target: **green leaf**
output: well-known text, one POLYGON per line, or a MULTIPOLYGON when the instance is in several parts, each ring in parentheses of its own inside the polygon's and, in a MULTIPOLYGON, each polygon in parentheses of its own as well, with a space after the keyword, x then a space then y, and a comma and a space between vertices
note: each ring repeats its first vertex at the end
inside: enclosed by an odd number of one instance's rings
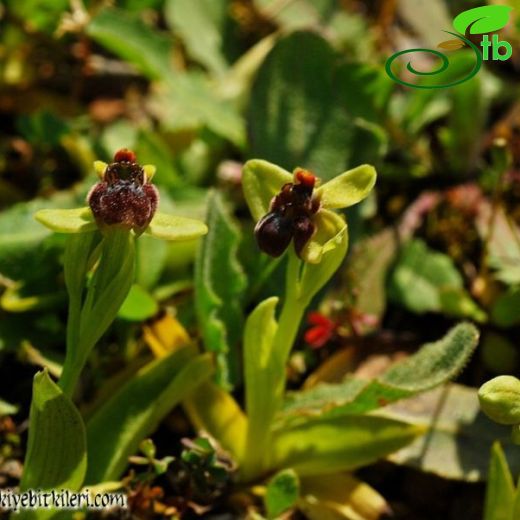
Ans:
POLYGON ((271 478, 267 486, 266 493, 264 500, 269 519, 277 518, 285 511, 295 506, 299 496, 300 489, 298 475, 291 469, 287 469, 279 472, 271 478))
POLYGON ((493 304, 491 312, 491 317, 494 324, 502 328, 506 328, 514 326, 520 323, 520 289, 516 287, 513 287, 500 295, 493 304))
POLYGON ((276 431, 273 435, 272 451, 269 457, 269 465, 271 469, 291 467, 301 476, 332 473, 336 471, 351 470, 371 463, 406 445, 422 432, 424 428, 382 417, 363 415, 353 415, 342 417, 326 418, 308 421, 290 428, 276 431))
POLYGON ((144 289, 141 286, 134 284, 130 290, 118 313, 118 317, 131 321, 143 321, 155 315, 158 311, 159 307, 155 299, 144 289))
POLYGON ((0 417, 2 416, 9 415, 13 415, 17 413, 18 411, 18 406, 13 405, 1 399, 0 400, 0 417))
POLYGON ((59 387, 52 381, 47 372, 43 371, 36 374, 34 378, 32 403, 30 412, 28 449, 24 465, 24 471, 20 487, 22 491, 30 489, 68 489, 76 492, 81 488, 85 476, 87 465, 85 430, 82 418, 72 401, 63 394, 59 387))
POLYGON ((81 233, 98 229, 91 211, 87 206, 82 208, 68 209, 43 209, 36 212, 34 216, 36 220, 48 228, 56 232, 63 233, 81 233))
POLYGON ((428 428, 428 434, 422 438, 416 439, 413 443, 389 457, 392 462, 412 467, 424 472, 430 472, 445 478, 473 482, 485 480, 488 473, 489 455, 493 442, 499 440, 503 446, 511 465, 512 472, 517 475, 520 470, 520 453, 517 446, 512 443, 510 427, 501 426, 490 420, 481 412, 476 389, 454 384, 450 384, 445 387, 439 388, 393 405, 377 413, 390 417, 414 423, 428 428))
POLYGON ((410 397, 433 388, 457 376, 469 360, 477 345, 479 334, 476 328, 470 324, 460 324, 452 329, 446 336, 437 342, 426 344, 415 354, 391 367, 387 372, 371 381, 349 378, 339 384, 329 384, 323 383, 307 391, 290 393, 284 408, 283 415, 318 413, 329 415, 339 415, 365 413, 398 400, 410 397))
POLYGON ((232 395, 211 381, 206 381, 193 390, 183 401, 183 406, 196 431, 209 433, 213 438, 218 439, 219 444, 237 460, 243 460, 247 430, 247 418, 232 395))
POLYGON ((241 115, 233 104, 221 98, 213 85, 201 74, 191 71, 185 73, 158 85, 150 101, 150 109, 159 120, 163 129, 176 132, 190 130, 197 130, 201 127, 206 127, 216 134, 242 148, 245 142, 245 124, 241 115))
POLYGON ((505 5, 490 5, 475 8, 464 11, 457 16, 453 21, 453 27, 464 36, 469 28, 469 34, 482 34, 497 31, 508 25, 510 13, 513 8, 505 5))
POLYGON ((347 171, 335 177, 321 186, 316 191, 316 195, 320 198, 323 208, 335 209, 349 207, 359 202, 368 196, 375 184, 377 175, 373 166, 369 165, 362 165, 347 171))
POLYGON ((205 224, 199 220, 183 217, 170 215, 157 212, 144 233, 160 239, 178 241, 183 240, 191 240, 197 238, 206 234, 208 230, 205 224))
POLYGON ((278 4, 276 0, 254 0, 254 5, 262 15, 270 18, 286 30, 292 30, 304 27, 314 27, 319 26, 327 21, 328 15, 331 15, 335 6, 334 0, 294 0, 288 3, 278 4))
POLYGON ((189 393, 212 374, 212 362, 209 355, 196 356, 193 348, 184 348, 168 356, 149 363, 121 388, 108 399, 94 414, 87 423, 87 437, 89 449, 89 464, 86 482, 91 484, 118 479, 128 463, 128 457, 136 452, 141 441, 155 431, 161 420, 189 393))
POLYGON ((241 335, 243 319, 242 302, 247 281, 238 257, 238 250, 240 239, 240 231, 231 214, 220 195, 214 192, 209 196, 207 220, 209 227, 209 232, 205 240, 201 242, 195 268, 196 308, 206 349, 217 354, 217 382, 224 386, 236 384, 239 378, 238 353, 238 344, 241 335))
POLYGON ((407 243, 402 250, 390 282, 389 293, 391 299, 402 304, 408 309, 419 314, 427 312, 442 312, 452 316, 469 317, 479 321, 485 321, 486 315, 471 298, 463 286, 463 280, 450 257, 430 249, 422 240, 416 239, 407 243))
POLYGON ((499 442, 495 442, 492 447, 491 459, 488 477, 488 484, 486 494, 484 512, 484 520, 513 520, 513 509, 515 498, 515 488, 505 455, 501 447, 499 442))
POLYGON ((36 0, 7 0, 6 4, 9 10, 18 18, 24 21, 24 26, 29 32, 38 31, 42 31, 48 33, 49 37, 56 29, 62 14, 69 8, 69 2, 66 0, 59 0, 49 3, 36 0))
POLYGON ((168 37, 148 26, 136 15, 128 13, 121 9, 107 8, 101 10, 91 21, 87 27, 87 34, 95 41, 131 64, 135 65, 137 69, 150 79, 159 79, 171 74, 173 66, 170 60, 171 43, 168 37))
MULTIPOLYGON (((153 164, 157 169, 157 173, 153 180, 154 184, 160 187, 164 187, 170 190, 178 188, 182 183, 179 173, 175 167, 173 157, 170 149, 168 145, 159 133, 141 129, 136 136, 135 146, 133 147, 139 160, 140 164, 153 164)), ((130 147, 130 144, 125 145, 130 147)), ((112 149, 118 149, 117 147, 112 149)))
POLYGON ((275 414, 278 401, 283 390, 280 386, 283 376, 285 365, 278 352, 273 351, 273 342, 277 328, 277 323, 274 317, 278 298, 274 297, 261 302, 249 316, 246 322, 244 333, 244 364, 246 403, 246 410, 248 418, 248 428, 247 441, 242 471, 246 481, 252 473, 261 472, 267 449, 269 426, 275 414))
POLYGON ((346 169, 350 152, 349 146, 345 146, 354 131, 352 122, 339 103, 340 89, 334 81, 335 55, 333 50, 323 38, 311 32, 296 32, 278 41, 260 68, 253 86, 248 117, 251 155, 260 157, 289 169, 299 166, 315 171, 318 176, 324 179, 331 178, 334 173, 346 169))
POLYGON ((243 168, 242 185, 245 197, 252 215, 255 221, 260 220, 269 210, 270 203, 273 197, 278 194, 283 186, 288 183, 293 182, 293 175, 287 171, 280 167, 267 161, 258 159, 253 159, 246 162, 243 168))
POLYGON ((228 0, 204 0, 197 2, 189 0, 167 0, 165 7, 165 19, 171 27, 182 39, 190 56, 216 74, 222 74, 227 70, 228 64, 223 52, 225 26, 228 21, 228 0))
POLYGON ((359 480, 350 474, 344 472, 306 477, 301 480, 302 497, 298 504, 299 508, 309 520, 376 520, 387 515, 391 516, 391 509, 385 500, 377 491, 367 484, 359 480))

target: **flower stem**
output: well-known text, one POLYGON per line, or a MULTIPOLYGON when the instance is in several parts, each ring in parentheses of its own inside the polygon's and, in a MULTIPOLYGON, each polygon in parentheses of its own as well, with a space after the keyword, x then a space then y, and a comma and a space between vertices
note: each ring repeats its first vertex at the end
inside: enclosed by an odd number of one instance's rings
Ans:
POLYGON ((65 254, 65 275, 69 297, 69 315, 67 327, 67 353, 59 384, 65 394, 72 397, 81 373, 92 349, 116 317, 117 313, 128 293, 133 282, 135 266, 135 247, 133 235, 128 231, 115 228, 108 231, 103 238, 100 251, 101 256, 96 270, 85 292, 85 277, 97 256, 96 243, 93 236, 88 244, 75 237, 70 240, 65 254))

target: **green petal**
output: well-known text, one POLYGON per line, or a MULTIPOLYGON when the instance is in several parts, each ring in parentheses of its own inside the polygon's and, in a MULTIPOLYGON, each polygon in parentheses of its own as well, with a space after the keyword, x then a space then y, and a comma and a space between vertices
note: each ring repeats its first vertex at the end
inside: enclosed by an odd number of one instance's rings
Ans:
POLYGON ((370 165, 362 165, 351 170, 346 171, 323 185, 316 190, 316 194, 320 197, 323 208, 335 209, 347 207, 355 204, 366 198, 376 182, 376 171, 374 167, 370 165))
POLYGON ((97 227, 92 213, 89 207, 71 209, 43 209, 36 212, 34 216, 36 220, 51 230, 61 233, 81 233, 95 230, 97 227))
POLYGON ((160 213, 156 213, 145 233, 160 239, 177 241, 194 239, 206 234, 208 230, 206 225, 201 221, 183 217, 160 213))
POLYGON ((316 233, 303 249, 301 254, 301 258, 308 263, 316 264, 320 262, 325 253, 339 246, 345 240, 347 233, 347 225, 344 219, 339 215, 329 210, 321 209, 315 216, 313 221, 317 228, 316 233))
POLYGON ((254 159, 246 162, 243 169, 242 185, 245 197, 252 215, 256 221, 263 217, 269 210, 269 206, 272 198, 279 193, 283 185, 287 183, 293 182, 293 175, 282 168, 264 160, 254 159))

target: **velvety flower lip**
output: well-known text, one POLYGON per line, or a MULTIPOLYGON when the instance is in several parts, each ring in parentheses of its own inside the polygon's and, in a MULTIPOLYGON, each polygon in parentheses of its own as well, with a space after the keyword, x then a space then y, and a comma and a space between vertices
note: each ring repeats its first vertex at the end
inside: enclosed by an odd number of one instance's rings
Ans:
POLYGON ((53 231, 61 233, 81 233, 95 230, 98 227, 103 233, 114 227, 132 230, 135 235, 147 234, 161 239, 177 241, 194 239, 207 233, 207 226, 199 220, 166 214, 158 212, 159 194, 151 180, 155 172, 155 165, 138 165, 135 153, 127 149, 120 149, 114 156, 114 162, 109 164, 99 161, 94 162, 94 167, 100 178, 99 182, 93 186, 87 197, 89 207, 70 209, 46 209, 36 212, 35 219, 53 231))
POLYGON ((292 174, 282 168, 264 160, 254 159, 244 164, 243 177, 243 190, 250 210, 258 226, 265 225, 265 235, 259 238, 259 243, 265 246, 264 252, 270 247, 266 244, 276 233, 276 226, 282 230, 280 244, 271 241, 271 246, 276 254, 271 256, 279 256, 289 244, 291 237, 295 240, 296 251, 304 261, 315 264, 320 262, 324 254, 337 246, 347 236, 347 224, 343 217, 332 210, 348 207, 361 201, 367 196, 375 185, 376 177, 376 170, 371 165, 362 165, 342 173, 324 184, 319 185, 318 179, 302 168, 296 168, 292 174), (312 225, 312 233, 309 232, 309 225, 307 221, 305 232, 309 235, 304 244, 296 244, 297 238, 292 227, 292 233, 287 232, 287 222, 282 211, 277 213, 277 197, 285 198, 282 194, 288 185, 294 187, 304 185, 312 186, 306 218, 312 225), (280 218, 276 222, 276 214, 280 218), (287 246, 280 252, 283 245, 287 246))

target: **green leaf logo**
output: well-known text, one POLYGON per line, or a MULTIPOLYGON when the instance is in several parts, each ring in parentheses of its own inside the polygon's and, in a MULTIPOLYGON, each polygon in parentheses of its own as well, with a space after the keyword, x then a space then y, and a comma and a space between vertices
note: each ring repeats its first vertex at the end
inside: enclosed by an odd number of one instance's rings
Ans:
POLYGON ((488 6, 479 7, 465 11, 460 14, 454 19, 453 24, 457 31, 465 35, 469 28, 469 34, 482 34, 497 31, 506 26, 509 20, 509 15, 512 8, 504 5, 492 5, 488 6))

